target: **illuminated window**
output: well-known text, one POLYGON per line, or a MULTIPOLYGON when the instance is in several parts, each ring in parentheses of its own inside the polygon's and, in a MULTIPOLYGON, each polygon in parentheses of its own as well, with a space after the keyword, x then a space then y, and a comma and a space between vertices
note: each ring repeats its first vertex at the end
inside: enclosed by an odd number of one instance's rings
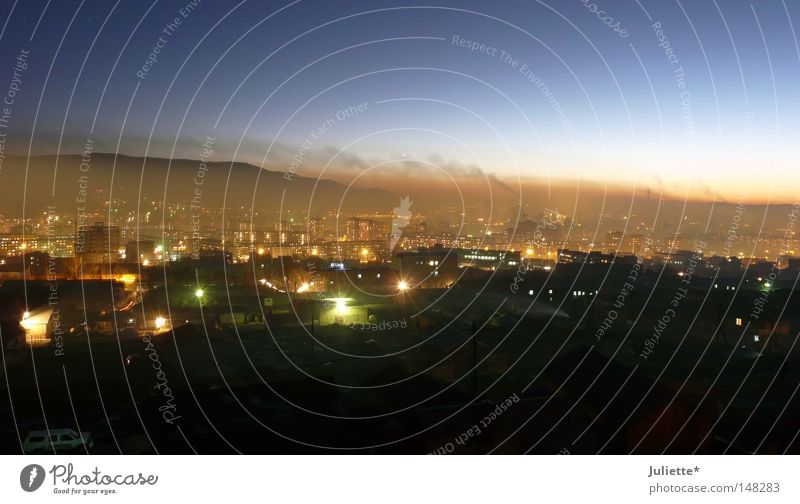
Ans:
POLYGON ((735 320, 735 325, 737 326, 741 326, 743 325, 743 321, 742 318, 738 318, 738 316, 735 320))

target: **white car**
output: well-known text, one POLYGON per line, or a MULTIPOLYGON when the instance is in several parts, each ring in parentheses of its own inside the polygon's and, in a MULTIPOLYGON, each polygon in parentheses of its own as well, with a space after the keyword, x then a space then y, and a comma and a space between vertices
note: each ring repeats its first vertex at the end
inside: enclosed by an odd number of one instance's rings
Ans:
POLYGON ((49 429, 49 436, 47 430, 29 431, 23 442, 23 450, 25 454, 45 452, 60 452, 81 449, 84 445, 88 448, 93 447, 93 441, 89 432, 77 432, 71 429, 65 428, 49 429))

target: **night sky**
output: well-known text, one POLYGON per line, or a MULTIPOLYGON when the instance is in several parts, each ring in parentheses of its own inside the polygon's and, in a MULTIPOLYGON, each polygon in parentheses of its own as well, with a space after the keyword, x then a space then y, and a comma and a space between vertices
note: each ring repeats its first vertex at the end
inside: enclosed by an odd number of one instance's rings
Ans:
POLYGON ((800 21, 800 6, 791 3, 735 1, 560 1, 312 1, 134 1, 3 0, 0 10, 0 93, 5 96, 21 51, 30 51, 9 116, 6 154, 78 153, 88 137, 94 139, 96 150, 148 156, 200 158, 205 137, 215 137, 216 157, 285 168, 304 141, 311 149, 299 172, 315 174, 330 156, 326 152, 344 148, 352 165, 362 168, 385 159, 437 160, 451 165, 474 166, 503 177, 546 177, 668 187, 671 191, 715 198, 791 201, 800 178, 796 165, 798 154, 800 53, 793 23, 800 21), (157 60, 143 73, 149 54, 160 44, 157 60), (321 135, 311 133, 327 124, 321 135))

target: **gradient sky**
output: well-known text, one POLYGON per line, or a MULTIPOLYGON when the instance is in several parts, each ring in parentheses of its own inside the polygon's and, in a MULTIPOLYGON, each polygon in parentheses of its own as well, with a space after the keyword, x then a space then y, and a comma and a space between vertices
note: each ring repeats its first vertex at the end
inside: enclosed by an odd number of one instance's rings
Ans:
POLYGON ((0 9, 0 94, 12 80, 16 58, 22 49, 31 51, 8 127, 7 154, 79 152, 87 136, 95 139, 97 150, 135 154, 200 158, 203 138, 215 136, 215 159, 235 159, 284 168, 306 140, 313 140, 298 172, 316 175, 335 150, 348 146, 338 168, 360 170, 392 158, 429 160, 446 170, 477 168, 504 178, 553 178, 645 186, 707 198, 794 201, 800 182, 798 159, 800 56, 792 22, 800 21, 800 6, 777 2, 717 1, 459 1, 297 1, 199 2, 185 18, 180 13, 191 1, 122 2, 87 0, 4 0, 0 9), (136 76, 161 34, 166 42, 145 79, 136 76), (498 49, 493 56, 453 44, 454 36, 498 49), (611 29, 585 3, 594 4, 629 33, 625 38, 611 29), (671 65, 652 26, 659 22, 678 62, 671 65), (339 121, 337 111, 366 103, 365 110, 339 121), (183 21, 173 34, 165 37, 161 31, 177 16, 183 21), (310 132, 330 119, 328 131, 315 140, 310 132), (525 64, 539 80, 534 82, 520 71, 525 64), (510 53, 517 66, 502 60, 502 51, 510 53), (680 80, 673 71, 681 66, 686 75, 680 80))

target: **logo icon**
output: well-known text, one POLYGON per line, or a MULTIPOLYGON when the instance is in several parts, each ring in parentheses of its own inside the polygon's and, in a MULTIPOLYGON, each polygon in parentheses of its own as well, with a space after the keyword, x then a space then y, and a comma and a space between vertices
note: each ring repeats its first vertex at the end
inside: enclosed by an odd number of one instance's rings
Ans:
POLYGON ((400 206, 394 208, 393 215, 391 233, 390 251, 394 250, 402 235, 402 231, 410 223, 413 213, 409 210, 414 201, 410 201, 410 196, 406 196, 401 198, 400 206))
POLYGON ((33 492, 39 489, 45 478, 45 470, 41 465, 35 464, 30 464, 23 468, 20 474, 20 484, 23 490, 27 492, 33 492))

